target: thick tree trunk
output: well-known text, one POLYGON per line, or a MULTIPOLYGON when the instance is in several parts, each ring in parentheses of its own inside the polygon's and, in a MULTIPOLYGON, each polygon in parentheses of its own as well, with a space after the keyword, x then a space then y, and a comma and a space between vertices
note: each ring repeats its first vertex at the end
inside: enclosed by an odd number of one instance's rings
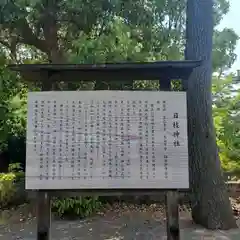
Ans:
POLYGON ((187 11, 187 24, 186 37, 187 39, 185 55, 187 60, 203 60, 203 65, 195 70, 191 76, 186 87, 188 92, 188 112, 189 116, 188 120, 189 128, 189 149, 190 181, 192 192, 192 215, 195 222, 211 229, 228 229, 236 227, 236 223, 234 219, 225 183, 222 174, 217 148, 212 116, 211 77, 212 79, 212 45, 213 23, 213 0, 188 0, 187 11))

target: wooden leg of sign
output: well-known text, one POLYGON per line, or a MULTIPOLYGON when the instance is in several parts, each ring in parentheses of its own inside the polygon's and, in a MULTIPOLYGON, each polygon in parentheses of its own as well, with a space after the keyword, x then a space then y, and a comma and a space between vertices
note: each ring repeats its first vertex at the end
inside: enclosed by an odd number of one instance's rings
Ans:
POLYGON ((38 192, 37 201, 37 240, 50 240, 50 234, 51 216, 51 204, 50 197, 48 193, 44 191, 40 191, 38 192))
POLYGON ((167 240, 180 240, 179 220, 178 198, 178 192, 176 191, 167 191, 166 196, 166 212, 167 230, 167 240))

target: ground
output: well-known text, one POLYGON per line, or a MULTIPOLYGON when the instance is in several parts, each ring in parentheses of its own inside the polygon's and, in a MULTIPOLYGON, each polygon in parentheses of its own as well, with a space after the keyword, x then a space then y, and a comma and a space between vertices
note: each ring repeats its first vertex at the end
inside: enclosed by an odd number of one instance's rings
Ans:
MULTIPOLYGON (((53 217, 52 226, 52 240, 58 240, 111 240, 161 240, 166 239, 165 216, 164 210, 161 205, 153 204, 148 206, 144 205, 114 204, 114 205, 106 207, 106 209, 93 217, 82 220, 81 219, 73 220, 61 220, 53 217)), ((31 206, 25 205, 15 210, 3 211, 0 224, 0 240, 16 240, 18 239, 31 240, 36 240, 36 218, 31 206)), ((240 228, 227 231, 210 231, 196 225, 192 222, 188 208, 183 205, 180 210, 180 215, 181 239, 186 240, 240 240, 240 228)), ((237 220, 239 227, 240 225, 240 221, 237 220)))

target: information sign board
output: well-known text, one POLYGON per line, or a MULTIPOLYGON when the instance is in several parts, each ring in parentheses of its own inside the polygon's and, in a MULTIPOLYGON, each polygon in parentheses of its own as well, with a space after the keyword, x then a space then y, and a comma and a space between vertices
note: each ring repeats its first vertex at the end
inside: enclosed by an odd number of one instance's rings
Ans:
POLYGON ((26 176, 26 189, 33 189, 166 189, 189 188, 187 126, 186 97, 185 92, 133 91, 67 91, 55 92, 30 92, 28 96, 27 143, 26 176))

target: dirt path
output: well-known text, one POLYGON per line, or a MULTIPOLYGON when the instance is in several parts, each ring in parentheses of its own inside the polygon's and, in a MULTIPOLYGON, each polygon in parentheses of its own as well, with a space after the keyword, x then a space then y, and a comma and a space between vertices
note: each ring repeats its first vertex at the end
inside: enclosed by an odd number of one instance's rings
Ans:
MULTIPOLYGON (((132 205, 128 206, 120 206, 116 205, 92 218, 84 220, 76 220, 72 221, 66 220, 52 220, 52 240, 59 240, 109 240, 161 240, 166 239, 165 222, 164 210, 159 206, 155 205, 147 206, 136 206, 132 205)), ((10 217, 10 213, 6 221, 0 225, 0 240, 6 240, 17 239, 32 240, 36 240, 36 219, 31 212, 24 209, 25 213, 21 210, 15 211, 10 217)), ((186 240, 240 240, 240 229, 236 229, 229 231, 212 231, 206 230, 192 223, 189 213, 185 208, 180 213, 181 220, 180 224, 181 230, 181 239, 186 240)))

